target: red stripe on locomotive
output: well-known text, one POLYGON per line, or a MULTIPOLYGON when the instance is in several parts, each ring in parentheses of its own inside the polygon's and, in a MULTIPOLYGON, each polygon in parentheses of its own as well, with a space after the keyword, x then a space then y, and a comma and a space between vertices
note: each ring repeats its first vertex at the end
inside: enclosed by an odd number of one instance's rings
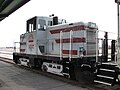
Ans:
MULTIPOLYGON (((72 43, 84 43, 86 41, 84 37, 80 38, 72 38, 71 41, 72 39, 72 43)), ((71 38, 65 38, 67 39, 63 39, 61 40, 62 42, 63 43, 70 43, 70 39, 71 38)), ((60 41, 60 39, 55 39, 56 43, 60 43, 60 41)))
MULTIPOLYGON (((62 50, 62 53, 65 54, 69 54, 70 52, 70 50, 62 50)), ((73 55, 77 55, 77 50, 71 50, 71 54, 73 55)))

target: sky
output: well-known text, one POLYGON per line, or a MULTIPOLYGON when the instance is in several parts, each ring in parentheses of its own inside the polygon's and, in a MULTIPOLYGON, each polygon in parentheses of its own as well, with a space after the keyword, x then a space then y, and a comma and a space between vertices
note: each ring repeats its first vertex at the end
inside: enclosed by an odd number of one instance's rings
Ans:
POLYGON ((114 0, 32 0, 26 4, 19 9, 13 13, 8 17, 1 22, 0 23, 0 47, 12 47, 14 42, 18 42, 20 41, 19 39, 20 35, 26 32, 26 20, 27 20, 32 17, 37 16, 48 16, 52 14, 54 14, 60 18, 62 19, 66 19, 68 23, 69 22, 77 22, 81 21, 86 22, 95 22, 98 26, 99 30, 110 32, 113 32, 111 36, 109 36, 114 38, 117 37, 117 5, 114 0))

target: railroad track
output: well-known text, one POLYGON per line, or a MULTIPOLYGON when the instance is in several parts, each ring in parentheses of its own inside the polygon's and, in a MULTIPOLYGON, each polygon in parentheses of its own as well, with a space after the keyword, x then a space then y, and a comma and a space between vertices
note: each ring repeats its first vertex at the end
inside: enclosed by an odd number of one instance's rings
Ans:
POLYGON ((47 76, 47 77, 62 81, 70 84, 75 85, 80 87, 89 89, 90 90, 120 90, 120 85, 113 87, 108 86, 100 84, 89 84, 82 81, 78 81, 80 82, 73 80, 69 79, 64 77, 49 73, 41 71, 40 69, 36 68, 31 68, 19 65, 17 65, 11 60, 13 59, 3 58, 5 57, 0 57, 0 61, 4 61, 4 62, 12 64, 17 68, 19 68, 31 71, 32 72, 43 75, 43 76, 47 76))

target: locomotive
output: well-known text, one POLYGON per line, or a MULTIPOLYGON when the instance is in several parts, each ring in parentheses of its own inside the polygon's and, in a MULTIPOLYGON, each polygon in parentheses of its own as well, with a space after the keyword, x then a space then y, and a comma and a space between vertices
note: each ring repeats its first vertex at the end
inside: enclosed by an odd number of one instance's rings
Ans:
POLYGON ((57 16, 50 17, 36 16, 26 21, 28 22, 27 23, 26 33, 20 35, 20 52, 14 52, 13 55, 13 61, 17 64, 27 66, 31 68, 36 67, 41 69, 42 71, 47 72, 53 73, 59 75, 75 80, 79 80, 80 78, 84 78, 87 80, 86 81, 102 83, 109 85, 113 85, 116 81, 119 81, 118 77, 119 73, 119 68, 118 68, 116 63, 110 63, 116 61, 115 52, 116 52, 115 47, 115 42, 117 41, 113 40, 111 42, 111 59, 112 60, 108 61, 108 41, 107 32, 105 32, 105 36, 103 40, 102 41, 102 55, 99 55, 99 50, 98 27, 96 23, 90 22, 86 23, 82 22, 68 23, 64 19, 60 19, 59 20, 57 16), (111 74, 110 75, 114 74, 113 76, 109 76, 109 72, 111 74), (104 74, 106 75, 101 75, 104 74))

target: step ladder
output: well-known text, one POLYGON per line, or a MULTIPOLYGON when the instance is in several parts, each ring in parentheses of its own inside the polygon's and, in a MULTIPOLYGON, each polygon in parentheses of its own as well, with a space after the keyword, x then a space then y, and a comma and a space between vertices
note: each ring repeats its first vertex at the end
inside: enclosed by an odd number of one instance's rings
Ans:
POLYGON ((95 80, 94 81, 95 83, 99 83, 112 86, 117 82, 119 81, 118 77, 119 71, 118 67, 115 67, 118 65, 111 63, 103 63, 99 65, 98 66, 98 67, 95 80))
POLYGON ((69 63, 70 63, 68 59, 65 60, 64 58, 63 70, 63 73, 64 77, 70 78, 70 76, 69 71, 70 73, 69 68, 69 63))

